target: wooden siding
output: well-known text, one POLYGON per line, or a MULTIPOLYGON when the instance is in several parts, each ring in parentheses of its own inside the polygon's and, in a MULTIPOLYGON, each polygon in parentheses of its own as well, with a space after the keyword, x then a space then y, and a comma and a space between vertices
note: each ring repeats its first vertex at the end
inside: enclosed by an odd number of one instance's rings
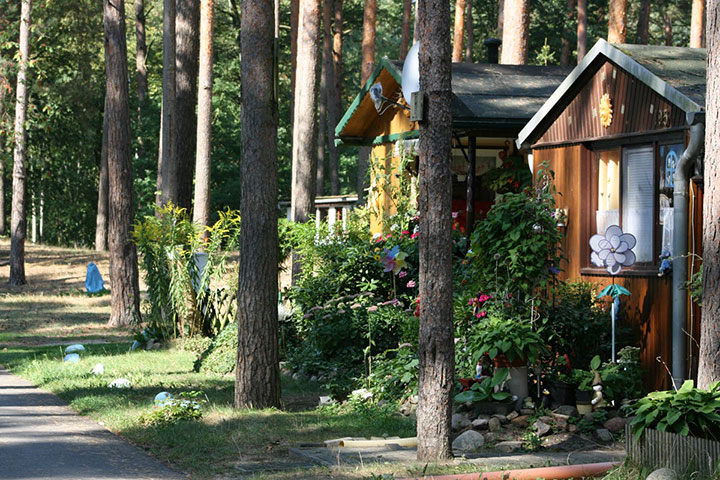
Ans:
MULTIPOLYGON (((567 208, 568 222, 563 245, 563 253, 567 260, 562 266, 564 271, 560 275, 561 279, 586 281, 596 283, 601 289, 613 282, 610 275, 594 275, 581 274, 581 269, 589 257, 588 232, 592 231, 592 218, 582 214, 584 206, 590 200, 593 190, 587 182, 591 176, 593 153, 583 145, 575 145, 562 148, 541 149, 533 151, 535 172, 545 161, 555 173, 555 184, 558 194, 556 198, 558 208, 567 208)), ((632 327, 638 341, 637 346, 641 347, 641 364, 644 371, 644 387, 653 390, 668 389, 669 377, 663 366, 655 359, 661 357, 667 364, 671 363, 671 278, 649 274, 645 276, 617 276, 615 282, 625 287, 632 293, 630 297, 623 297, 623 310, 629 314, 625 324, 632 327)), ((608 317, 608 330, 611 325, 608 317)))
POLYGON ((614 63, 607 60, 581 89, 553 122, 537 142, 537 146, 564 143, 573 143, 610 136, 624 135, 641 132, 646 133, 685 126, 685 112, 668 101, 614 63), (601 125, 599 109, 601 97, 606 93, 610 95, 613 113, 612 123, 606 128, 601 125))

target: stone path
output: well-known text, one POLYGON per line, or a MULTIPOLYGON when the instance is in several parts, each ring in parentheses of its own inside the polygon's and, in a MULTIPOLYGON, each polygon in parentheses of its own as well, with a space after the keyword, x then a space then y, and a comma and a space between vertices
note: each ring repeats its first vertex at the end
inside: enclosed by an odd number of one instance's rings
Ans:
POLYGON ((149 456, 139 448, 131 445, 96 423, 77 414, 54 395, 41 391, 28 382, 0 367, 0 476, 3 480, 34 479, 68 480, 99 479, 105 480, 156 479, 178 480, 188 478, 176 472, 149 456))

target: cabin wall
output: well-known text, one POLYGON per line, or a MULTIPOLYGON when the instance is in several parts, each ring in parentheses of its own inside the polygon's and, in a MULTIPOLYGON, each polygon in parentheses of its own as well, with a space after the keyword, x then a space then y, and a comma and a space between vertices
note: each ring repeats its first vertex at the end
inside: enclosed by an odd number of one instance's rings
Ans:
MULTIPOLYGON (((582 215, 582 207, 588 194, 587 184, 583 184, 590 175, 593 153, 582 144, 563 147, 533 150, 534 172, 546 161, 555 174, 556 199, 558 208, 567 208, 568 220, 565 237, 562 244, 563 253, 566 258, 560 278, 566 280, 593 282, 601 289, 613 282, 611 275, 581 274, 581 268, 590 254, 587 235, 590 220, 582 215)), ((623 310, 629 314, 624 321, 636 334, 637 346, 641 347, 641 365, 644 371, 644 388, 651 390, 661 390, 669 388, 669 377, 663 365, 656 360, 659 356, 669 366, 672 357, 671 344, 672 294, 670 276, 660 277, 648 274, 633 276, 618 276, 614 281, 631 291, 631 297, 623 297, 623 310)), ((608 330, 610 325, 608 314, 608 330)))

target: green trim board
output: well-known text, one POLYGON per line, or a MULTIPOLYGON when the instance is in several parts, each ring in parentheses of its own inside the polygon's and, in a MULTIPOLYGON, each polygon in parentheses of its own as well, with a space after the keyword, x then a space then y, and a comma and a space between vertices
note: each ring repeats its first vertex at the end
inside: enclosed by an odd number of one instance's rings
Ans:
POLYGON ((349 107, 337 125, 335 131, 335 136, 338 137, 358 108, 363 99, 380 74, 383 69, 387 70, 398 83, 398 84, 402 84, 402 72, 397 70, 397 69, 387 57, 384 57, 377 66, 349 107))
POLYGON ((392 143, 401 140, 419 139, 419 130, 412 130, 410 131, 404 132, 380 136, 378 136, 372 139, 361 137, 349 137, 337 138, 335 141, 336 146, 352 146, 356 145, 361 146, 372 146, 387 143, 392 143))

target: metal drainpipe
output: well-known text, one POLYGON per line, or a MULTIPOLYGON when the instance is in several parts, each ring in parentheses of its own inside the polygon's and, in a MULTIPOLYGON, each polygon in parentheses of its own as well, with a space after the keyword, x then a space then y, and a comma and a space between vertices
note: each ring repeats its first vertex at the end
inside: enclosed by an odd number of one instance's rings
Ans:
POLYGON ((687 292, 684 287, 688 274, 687 270, 688 240, 688 207, 689 203, 688 186, 691 169, 704 145, 705 117, 704 112, 692 112, 687 114, 687 121, 691 124, 689 143, 679 160, 673 178, 674 183, 673 196, 673 259, 672 280, 673 298, 672 307, 673 311, 672 322, 672 374, 674 386, 679 389, 686 375, 686 354, 687 292))

